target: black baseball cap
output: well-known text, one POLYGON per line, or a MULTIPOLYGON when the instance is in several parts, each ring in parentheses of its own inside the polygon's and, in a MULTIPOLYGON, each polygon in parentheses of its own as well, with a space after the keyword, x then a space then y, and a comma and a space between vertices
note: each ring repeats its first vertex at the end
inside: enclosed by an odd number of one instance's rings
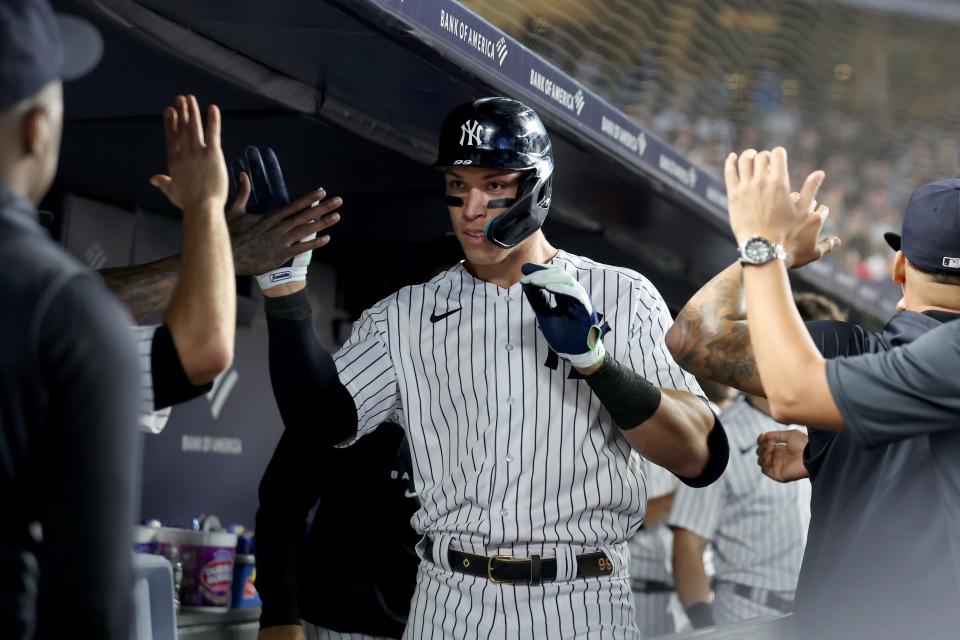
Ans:
POLYGON ((0 5, 0 111, 36 94, 51 81, 76 79, 91 70, 98 63, 103 51, 103 42, 99 33, 92 24, 76 16, 55 13, 47 0, 1 0, 0 5))
POLYGON ((913 191, 909 200, 904 217, 901 234, 890 232, 884 234, 885 241, 895 250, 902 250, 910 263, 926 271, 956 275, 960 275, 960 179, 946 179, 922 186, 913 191))

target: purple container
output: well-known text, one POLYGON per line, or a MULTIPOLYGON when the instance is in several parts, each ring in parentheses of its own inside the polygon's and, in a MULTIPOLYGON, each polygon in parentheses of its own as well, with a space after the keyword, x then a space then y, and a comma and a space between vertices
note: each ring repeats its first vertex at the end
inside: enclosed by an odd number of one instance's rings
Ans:
POLYGON ((231 601, 231 590, 235 558, 236 534, 223 532, 207 532, 182 529, 161 528, 157 536, 161 554, 166 555, 170 547, 177 546, 183 570, 183 575, 180 590, 181 607, 211 611, 227 611, 231 601))

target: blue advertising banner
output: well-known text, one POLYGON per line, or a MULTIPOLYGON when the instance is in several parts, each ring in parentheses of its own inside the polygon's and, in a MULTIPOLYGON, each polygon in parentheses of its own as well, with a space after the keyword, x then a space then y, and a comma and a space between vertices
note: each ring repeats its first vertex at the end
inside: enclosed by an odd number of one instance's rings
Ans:
MULTIPOLYGON (((363 4, 397 22, 399 27, 485 82, 533 105, 556 126, 576 133, 580 139, 617 158, 629 168, 645 175, 654 183, 687 203, 690 208, 725 224, 727 219, 725 186, 714 176, 699 169, 661 139, 568 75, 530 51, 498 28, 453 0, 362 0, 363 4)), ((883 317, 889 315, 895 301, 890 292, 876 284, 863 282, 837 265, 825 262, 806 271, 802 276, 883 317)))

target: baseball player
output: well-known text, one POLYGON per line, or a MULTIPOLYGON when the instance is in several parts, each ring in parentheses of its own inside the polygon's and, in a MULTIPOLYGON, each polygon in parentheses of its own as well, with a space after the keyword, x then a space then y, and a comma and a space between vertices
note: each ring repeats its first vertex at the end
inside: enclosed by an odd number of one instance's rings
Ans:
MULTIPOLYGON (((908 202, 901 235, 886 235, 895 250, 894 279, 903 289, 902 309, 880 333, 837 322, 804 329, 789 301, 786 267, 818 255, 817 237, 827 210, 815 207, 815 195, 825 175, 818 171, 807 177, 799 196, 790 197, 785 150, 770 152, 747 151, 729 156, 725 170, 730 198, 731 224, 743 251, 743 283, 751 327, 744 352, 741 329, 735 339, 716 336, 706 342, 735 342, 741 377, 759 383, 770 399, 772 416, 780 421, 801 420, 812 427, 824 427, 838 421, 837 405, 823 401, 828 391, 822 372, 843 368, 824 365, 824 356, 885 351, 921 338, 924 333, 960 316, 960 279, 950 265, 960 253, 960 202, 957 197, 960 180, 939 181, 916 189, 908 202)), ((951 504, 936 465, 935 442, 929 434, 903 440, 882 439, 865 448, 850 433, 811 429, 804 463, 814 484, 809 538, 797 591, 797 616, 804 630, 819 637, 926 638, 956 637, 960 583, 952 547, 951 504)), ((910 422, 923 418, 897 412, 904 431, 914 430, 910 422)))
POLYGON ((630 572, 636 610, 636 619, 642 638, 652 638, 672 633, 676 630, 671 605, 675 592, 671 565, 672 545, 672 534, 665 524, 680 480, 675 476, 657 465, 648 463, 646 467, 645 482, 647 488, 648 502, 643 525, 628 542, 631 557, 630 572))
MULTIPOLYGON (((674 363, 662 341, 671 321, 660 295, 646 279, 633 271, 606 266, 552 247, 540 229, 550 205, 553 160, 550 140, 537 115, 524 104, 505 98, 485 98, 463 105, 450 114, 441 128, 438 167, 443 168, 449 214, 467 260, 421 285, 401 289, 362 314, 346 344, 331 358, 315 338, 303 282, 285 283, 264 291, 268 316, 298 320, 277 338, 301 344, 273 379, 274 387, 297 396, 282 401, 309 418, 295 428, 322 429, 327 442, 349 444, 389 418, 404 426, 411 448, 415 487, 421 506, 413 518, 422 557, 405 637, 544 637, 561 633, 569 637, 638 637, 629 579, 626 541, 642 522, 646 500, 642 455, 694 485, 707 485, 721 474, 727 459, 726 436, 692 378, 674 363)), ((330 551, 375 555, 379 549, 348 547, 330 551)))
MULTIPOLYGON (((769 482, 755 463, 756 441, 763 432, 785 428, 770 417, 767 399, 743 394, 720 416, 733 446, 731 458, 724 476, 710 487, 695 491, 680 486, 667 523, 674 531, 673 563, 678 592, 692 624, 697 628, 719 624, 727 624, 754 617, 782 614, 792 610, 795 588, 805 547, 810 513, 810 485, 808 480, 787 485, 769 482), (710 603, 710 587, 704 568, 703 553, 708 544, 715 552, 715 599, 710 603)), ((803 321, 839 320, 843 317, 836 305, 821 296, 808 293, 798 293, 793 296, 803 321)), ((801 428, 796 431, 805 437, 805 430, 801 428)))
POLYGON ((677 592, 694 628, 736 622, 750 618, 790 612, 806 541, 810 492, 809 481, 786 484, 772 482, 765 478, 755 462, 756 439, 764 431, 783 426, 771 419, 765 399, 752 396, 741 396, 721 417, 733 446, 729 466, 720 481, 700 491, 679 488, 667 523, 674 532, 673 563, 677 592), (713 603, 710 602, 710 584, 703 565, 703 554, 708 544, 714 549, 716 570, 713 603))

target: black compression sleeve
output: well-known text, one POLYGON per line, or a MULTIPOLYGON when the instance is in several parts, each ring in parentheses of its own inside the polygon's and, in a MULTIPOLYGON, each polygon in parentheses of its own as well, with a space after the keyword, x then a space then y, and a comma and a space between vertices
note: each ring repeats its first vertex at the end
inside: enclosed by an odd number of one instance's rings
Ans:
POLYGON ((266 299, 269 342, 269 364, 272 386, 285 427, 282 437, 262 479, 259 492, 260 503, 256 518, 257 544, 257 586, 262 602, 261 627, 300 623, 298 581, 301 552, 308 512, 319 497, 320 488, 317 479, 317 465, 325 450, 354 435, 357 429, 357 413, 352 397, 340 381, 333 358, 321 345, 313 327, 309 300, 305 290, 288 296, 266 299))
POLYGON ((261 627, 299 624, 301 620, 298 585, 301 555, 308 513, 319 497, 320 487, 316 465, 323 462, 323 450, 330 448, 328 444, 320 444, 310 437, 311 431, 288 429, 285 430, 261 481, 259 489, 259 506, 256 517, 257 548, 256 559, 257 569, 256 586, 262 602, 261 627))
POLYGON ((38 558, 41 577, 37 638, 99 638, 109 640, 129 637, 129 602, 133 585, 130 541, 140 495, 140 435, 137 429, 139 386, 139 367, 127 316, 99 281, 85 275, 72 279, 56 294, 39 325, 38 358, 49 394, 49 422, 38 457, 41 466, 44 503, 40 510, 43 540, 38 558))
POLYGON ((269 368, 274 394, 286 428, 319 429, 321 440, 333 445, 352 437, 357 432, 357 412, 352 396, 340 381, 333 358, 320 342, 313 327, 310 305, 306 289, 291 295, 266 299, 269 342, 269 368))
POLYGON ((208 392, 212 387, 212 382, 204 385, 195 385, 191 383, 184 369, 169 329, 166 324, 159 326, 154 334, 151 349, 151 371, 154 394, 154 408, 157 410, 185 402, 208 392))

